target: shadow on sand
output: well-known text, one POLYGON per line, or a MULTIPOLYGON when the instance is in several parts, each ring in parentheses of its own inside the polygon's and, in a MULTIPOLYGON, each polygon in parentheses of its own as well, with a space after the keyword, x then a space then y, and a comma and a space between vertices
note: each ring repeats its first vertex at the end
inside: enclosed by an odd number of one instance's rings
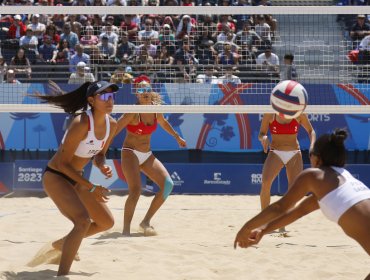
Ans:
MULTIPOLYGON (((28 271, 16 272, 10 271, 6 271, 0 274, 0 278, 2 279, 11 280, 38 280, 57 279, 66 280, 71 279, 67 276, 62 276, 56 277, 57 271, 55 270, 46 269, 48 270, 34 271, 35 272, 28 271)), ((76 272, 70 272, 69 275, 78 275, 88 277, 92 276, 97 273, 76 272)))

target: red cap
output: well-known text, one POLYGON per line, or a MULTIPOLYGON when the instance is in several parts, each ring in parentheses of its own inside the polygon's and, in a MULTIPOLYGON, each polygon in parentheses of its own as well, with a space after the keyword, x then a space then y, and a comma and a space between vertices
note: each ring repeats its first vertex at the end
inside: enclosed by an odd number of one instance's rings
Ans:
POLYGON ((150 83, 150 78, 148 76, 144 75, 142 75, 138 76, 138 77, 134 79, 133 83, 136 85, 142 83, 140 82, 145 82, 150 84, 151 82, 150 83))

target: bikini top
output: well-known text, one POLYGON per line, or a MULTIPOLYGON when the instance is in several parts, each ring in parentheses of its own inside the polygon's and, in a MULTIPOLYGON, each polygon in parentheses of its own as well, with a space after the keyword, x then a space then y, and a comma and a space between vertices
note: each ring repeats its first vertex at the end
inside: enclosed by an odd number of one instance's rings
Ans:
POLYGON ((283 124, 278 122, 276 119, 276 115, 274 115, 274 119, 269 125, 269 127, 271 134, 297 134, 299 129, 300 124, 299 123, 296 119, 294 119, 288 123, 283 124))
MULTIPOLYGON (((91 110, 87 110, 86 113, 88 117, 88 133, 86 138, 80 142, 74 154, 75 155, 79 157, 86 158, 91 158, 100 152, 103 148, 109 136, 110 132, 110 125, 109 116, 105 114, 106 127, 106 131, 105 135, 103 139, 97 139, 95 135, 94 129, 94 127, 95 129, 93 116, 91 110)), ((62 145, 68 132, 68 130, 67 130, 62 140, 62 145)))
POLYGON ((157 116, 155 115, 154 123, 151 125, 147 125, 143 122, 141 120, 140 114, 138 114, 139 116, 139 123, 136 125, 127 125, 127 127, 126 127, 129 132, 139 135, 149 135, 153 133, 156 130, 157 126, 157 116))

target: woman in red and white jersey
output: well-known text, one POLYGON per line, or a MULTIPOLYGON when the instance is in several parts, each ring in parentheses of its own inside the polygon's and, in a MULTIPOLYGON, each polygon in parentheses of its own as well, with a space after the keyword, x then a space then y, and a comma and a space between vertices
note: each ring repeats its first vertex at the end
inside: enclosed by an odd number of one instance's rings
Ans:
POLYGON ((266 208, 270 203, 270 191, 272 183, 285 165, 288 182, 288 189, 296 177, 303 169, 303 162, 297 135, 301 125, 308 133, 310 140, 310 150, 312 148, 316 138, 315 132, 306 114, 302 114, 298 117, 294 119, 287 119, 277 114, 266 113, 263 117, 258 138, 261 142, 265 153, 269 153, 264 163, 262 174, 262 183, 260 195, 261 205, 262 210, 266 208), (271 141, 268 137, 267 132, 270 131, 271 141))
MULTIPOLYGON (((152 133, 156 130, 158 124, 167 132, 174 137, 180 147, 186 147, 186 141, 178 134, 164 117, 162 113, 126 113, 117 121, 117 135, 122 129, 126 128, 127 132, 122 149, 121 158, 122 170, 128 184, 129 193, 125 204, 124 215, 123 235, 130 236, 131 232, 131 223, 137 203, 141 193, 141 172, 148 176, 151 180, 159 186, 160 190, 155 196, 144 218, 140 224, 140 230, 147 236, 156 235, 154 228, 150 225, 150 221, 172 191, 173 187, 173 182, 168 172, 164 166, 152 153, 150 145, 152 133)), ((150 79, 146 76, 142 75, 134 80, 134 84, 139 105, 158 105, 162 103, 160 96, 152 90, 150 79)))

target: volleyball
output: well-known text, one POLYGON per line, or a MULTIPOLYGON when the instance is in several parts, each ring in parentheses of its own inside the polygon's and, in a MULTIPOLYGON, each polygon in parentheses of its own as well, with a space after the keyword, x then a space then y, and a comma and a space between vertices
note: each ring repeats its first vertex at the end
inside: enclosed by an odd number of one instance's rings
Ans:
POLYGON ((286 80, 277 84, 273 89, 271 93, 270 102, 273 109, 278 115, 287 119, 293 119, 298 117, 305 109, 307 105, 308 101, 308 97, 306 89, 299 83, 295 81, 290 80, 286 80))

